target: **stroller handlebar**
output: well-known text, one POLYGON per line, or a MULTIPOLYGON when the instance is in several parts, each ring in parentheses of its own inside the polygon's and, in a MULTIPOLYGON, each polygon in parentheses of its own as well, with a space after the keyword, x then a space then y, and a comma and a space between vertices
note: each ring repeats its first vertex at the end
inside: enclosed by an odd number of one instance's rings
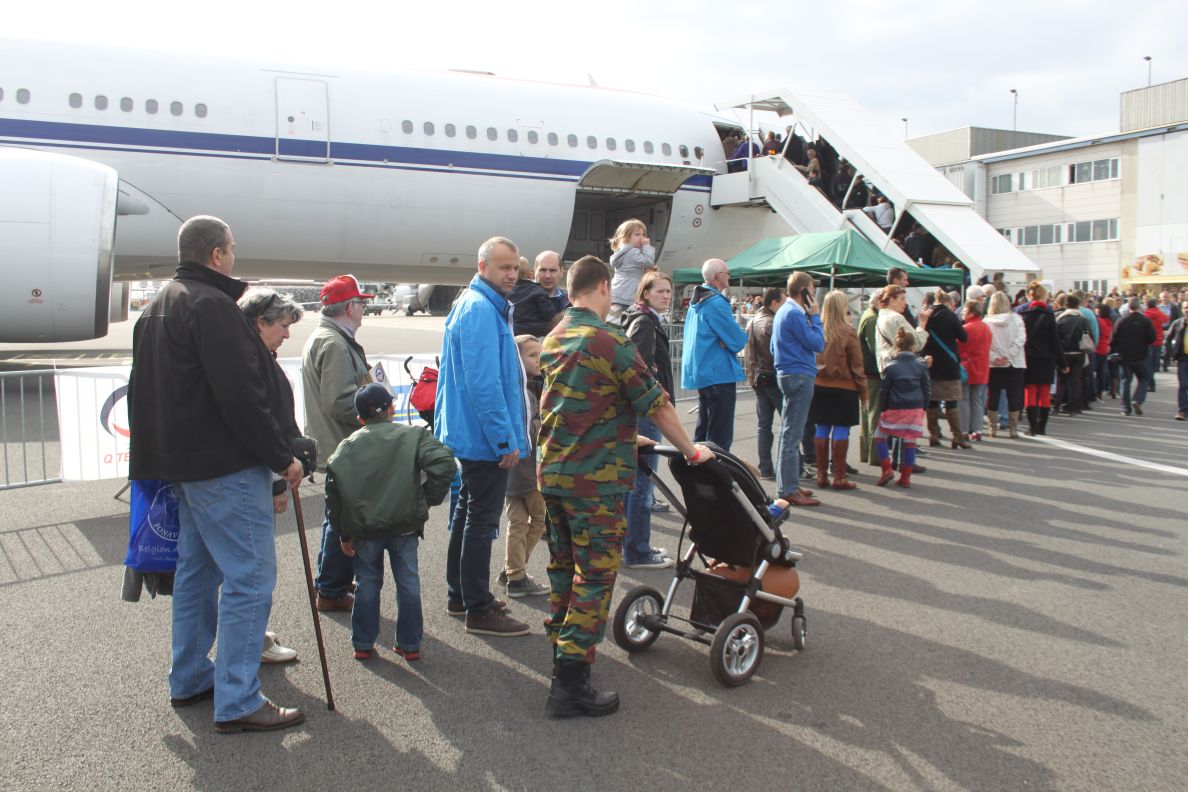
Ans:
POLYGON ((658 454, 667 458, 682 458, 684 457, 683 453, 673 446, 657 444, 648 449, 648 451, 658 454))

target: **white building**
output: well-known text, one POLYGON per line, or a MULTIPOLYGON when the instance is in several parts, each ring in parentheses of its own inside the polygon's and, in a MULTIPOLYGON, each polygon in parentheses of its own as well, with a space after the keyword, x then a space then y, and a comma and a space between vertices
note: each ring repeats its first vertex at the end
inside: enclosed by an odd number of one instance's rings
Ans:
POLYGON ((1121 132, 1074 139, 1005 130, 969 128, 914 139, 908 144, 974 200, 979 213, 1025 253, 1057 288, 1084 288, 1103 291, 1115 286, 1188 284, 1188 79, 1124 93, 1121 102, 1121 132))

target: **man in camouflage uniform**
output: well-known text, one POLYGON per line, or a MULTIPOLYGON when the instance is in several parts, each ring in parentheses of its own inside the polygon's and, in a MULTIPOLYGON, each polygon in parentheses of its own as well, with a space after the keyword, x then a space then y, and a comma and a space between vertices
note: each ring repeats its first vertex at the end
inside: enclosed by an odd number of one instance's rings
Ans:
POLYGON ((572 306, 543 342, 540 364, 544 379, 539 440, 539 477, 549 518, 551 616, 545 625, 554 649, 554 673, 546 711, 555 716, 611 714, 618 709, 619 697, 612 691, 597 692, 588 684, 596 646, 603 638, 626 526, 624 499, 633 486, 636 471, 637 417, 650 416, 665 437, 695 464, 712 458, 712 451, 691 442, 672 404, 624 334, 604 323, 611 306, 609 266, 591 255, 574 263, 567 278, 572 306))

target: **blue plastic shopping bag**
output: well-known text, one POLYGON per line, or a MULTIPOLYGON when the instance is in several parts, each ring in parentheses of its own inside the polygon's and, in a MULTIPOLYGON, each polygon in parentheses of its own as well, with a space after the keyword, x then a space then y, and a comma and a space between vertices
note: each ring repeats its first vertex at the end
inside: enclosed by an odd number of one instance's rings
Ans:
POLYGON ((171 573, 175 571, 177 559, 177 541, 179 529, 178 502, 170 483, 156 480, 132 480, 131 486, 130 540, 125 565, 141 573, 171 573))

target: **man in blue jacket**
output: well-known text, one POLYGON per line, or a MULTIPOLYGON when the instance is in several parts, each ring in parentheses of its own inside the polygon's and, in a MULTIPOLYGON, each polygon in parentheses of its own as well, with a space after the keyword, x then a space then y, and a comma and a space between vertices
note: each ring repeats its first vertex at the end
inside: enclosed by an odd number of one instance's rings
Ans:
POLYGON ((800 447, 806 419, 811 404, 817 368, 816 354, 824 351, 825 343, 818 307, 814 298, 815 287, 810 274, 796 271, 788 280, 788 298, 777 312, 773 324, 771 347, 778 381, 784 400, 782 413, 783 419, 779 453, 780 464, 776 474, 779 494, 793 506, 816 506, 820 503, 799 486, 800 461, 800 447))
POLYGON ((512 307, 506 298, 516 284, 520 264, 517 246, 507 238, 495 237, 484 242, 478 252, 478 271, 446 319, 436 400, 435 436, 453 451, 461 465, 461 486, 457 506, 451 518, 447 560, 448 614, 464 617, 467 632, 499 636, 528 635, 528 625, 507 616, 505 604, 495 599, 489 589, 491 545, 501 519, 509 471, 529 451, 524 374, 512 329, 512 307))
POLYGON ((685 320, 682 359, 682 387, 687 390, 698 390, 699 413, 693 442, 712 442, 727 452, 732 444, 737 383, 745 376, 736 356, 746 346, 747 336, 734 317, 729 300, 724 295, 729 283, 729 268, 722 259, 710 259, 703 264, 702 273, 705 282, 696 288, 685 320))

